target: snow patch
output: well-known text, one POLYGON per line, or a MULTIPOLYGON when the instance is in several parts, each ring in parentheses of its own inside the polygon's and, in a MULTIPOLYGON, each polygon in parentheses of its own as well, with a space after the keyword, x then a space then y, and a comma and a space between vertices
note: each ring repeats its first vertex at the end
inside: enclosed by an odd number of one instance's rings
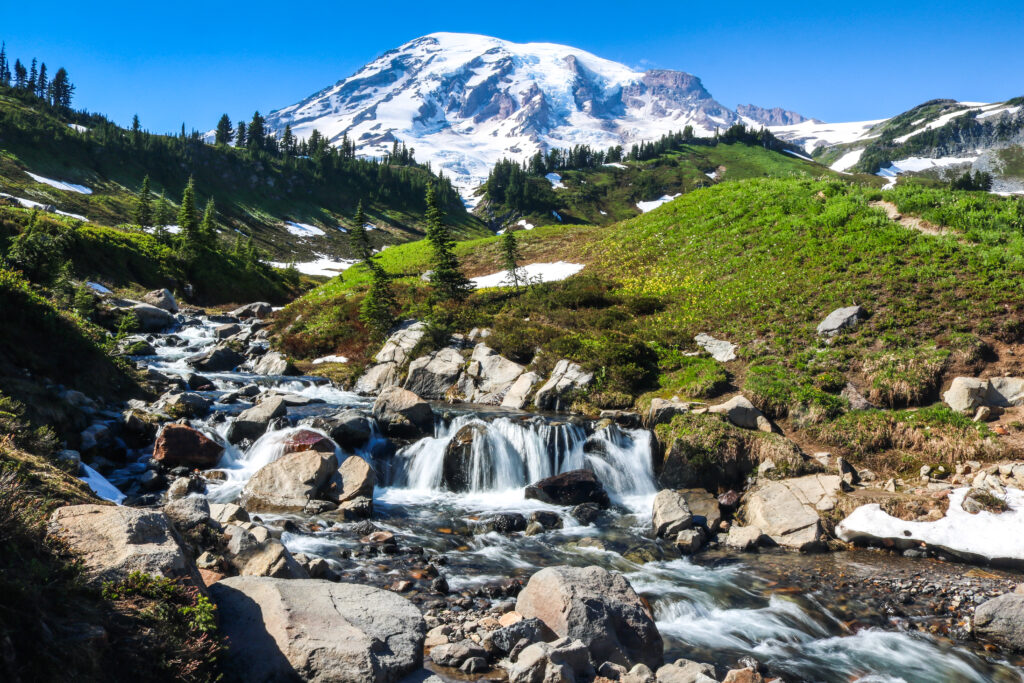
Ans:
MULTIPOLYGON (((181 229, 179 225, 167 225, 162 227, 163 231, 169 234, 177 234, 181 233, 181 229)), ((160 228, 157 226, 148 226, 143 228, 144 231, 148 233, 153 234, 157 233, 160 228)))
POLYGON ((836 527, 837 536, 847 542, 860 538, 892 539, 900 543, 923 543, 990 559, 1004 559, 1024 561, 1024 490, 1008 488, 1004 499, 1010 509, 997 515, 984 510, 974 515, 963 510, 962 503, 969 488, 963 487, 950 492, 949 507, 945 517, 931 522, 910 522, 893 517, 882 511, 878 504, 864 505, 856 509, 836 527))
POLYGON ((88 128, 80 124, 70 123, 68 127, 80 133, 84 133, 88 131, 88 128))
POLYGON ((310 261, 291 264, 282 262, 270 262, 270 265, 277 268, 287 268, 292 264, 301 273, 313 276, 319 276, 334 277, 353 265, 358 262, 357 260, 337 259, 333 259, 324 255, 318 255, 317 259, 310 261))
POLYGON ((792 150, 785 149, 784 152, 796 157, 808 161, 814 161, 812 158, 805 155, 800 154, 792 150))
POLYGON ((86 282, 86 286, 96 292, 104 295, 114 293, 110 289, 98 283, 89 281, 86 282))
POLYGON ((338 355, 328 355, 313 360, 311 364, 315 365, 327 363, 348 363, 348 358, 344 356, 338 355))
POLYGON ((527 221, 526 219, 522 219, 515 224, 525 230, 532 230, 535 226, 527 221))
MULTIPOLYGON (((24 208, 36 208, 47 212, 47 205, 27 199, 4 193, 0 193, 0 197, 5 197, 16 201, 24 208)), ((83 221, 87 221, 86 217, 81 215, 59 210, 54 210, 56 214, 72 218, 83 221)))
POLYGON ((90 195, 93 191, 89 188, 85 186, 76 184, 53 179, 42 176, 26 171, 27 174, 37 182, 48 185, 57 189, 83 194, 90 195))
POLYGON ((616 162, 610 162, 602 165, 609 167, 620 169, 627 169, 626 165, 616 162))
POLYGON ((101 498, 115 503, 120 506, 126 498, 125 494, 121 493, 118 489, 97 471, 84 463, 81 463, 81 470, 84 476, 78 478, 86 483, 94 493, 101 498))
POLYGON ((551 184, 553 189, 565 189, 565 186, 560 175, 556 173, 549 173, 544 176, 551 184))
POLYGON ((677 194, 673 195, 666 195, 654 200, 643 202, 637 202, 636 207, 643 213, 647 213, 681 196, 681 194, 677 194))
POLYGON ((289 233, 297 236, 304 237, 322 236, 326 234, 321 228, 313 225, 289 221, 285 221, 286 228, 289 233))
POLYGON ((863 154, 864 148, 852 151, 846 153, 830 166, 831 170, 839 172, 846 172, 858 162, 863 154))
MULTIPOLYGON (((563 280, 578 273, 585 267, 581 264, 560 261, 552 263, 535 263, 524 266, 518 269, 520 276, 530 282, 550 282, 563 280)), ((478 288, 499 287, 511 286, 509 279, 509 271, 504 270, 492 274, 471 279, 478 288)))
POLYGON ((878 175, 892 176, 907 172, 917 172, 962 164, 970 164, 980 158, 976 155, 963 157, 945 157, 935 158, 913 157, 895 161, 888 167, 879 171, 878 175))

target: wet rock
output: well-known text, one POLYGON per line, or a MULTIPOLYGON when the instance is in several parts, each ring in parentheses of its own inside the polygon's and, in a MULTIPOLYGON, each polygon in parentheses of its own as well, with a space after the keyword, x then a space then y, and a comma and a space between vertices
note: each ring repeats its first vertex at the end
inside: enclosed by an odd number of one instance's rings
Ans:
POLYGON ((467 659, 459 668, 463 673, 471 675, 487 671, 489 667, 485 658, 480 656, 467 659))
POLYGON ((469 424, 459 429, 449 442, 446 448, 442 465, 442 486, 449 491, 462 492, 470 490, 474 484, 483 484, 482 480, 474 482, 472 478, 475 473, 482 478, 493 474, 493 469, 488 466, 474 468, 474 451, 482 451, 479 457, 486 457, 486 428, 478 424, 469 424))
POLYGON ((109 581, 124 581, 132 572, 140 572, 172 578, 180 578, 201 586, 201 580, 194 565, 182 548, 179 537, 167 517, 161 512, 120 506, 98 505, 74 505, 59 508, 51 515, 47 533, 63 540, 83 561, 87 578, 98 584, 109 581))
POLYGON ((222 629, 230 644, 223 669, 236 679, 249 681, 294 680, 300 671, 303 680, 349 683, 394 683, 421 667, 425 625, 418 609, 406 599, 392 592, 361 585, 336 583, 320 580, 285 580, 245 577, 234 577, 219 582, 210 588, 220 614, 222 629))
POLYGON ((300 429, 287 437, 283 444, 283 454, 313 450, 324 453, 334 453, 336 447, 333 441, 319 432, 305 429, 300 429))
POLYGON ((181 466, 203 468, 215 467, 224 451, 223 447, 196 430, 186 425, 172 423, 164 426, 159 435, 154 446, 153 457, 159 463, 169 468, 181 466))
POLYGON ((581 641, 568 638, 562 638, 551 643, 534 643, 522 649, 508 668, 509 683, 572 683, 578 679, 587 680, 595 675, 586 644, 581 641))
POLYGON ((202 372, 223 372, 232 371, 244 362, 244 356, 228 346, 219 345, 209 350, 186 358, 184 362, 202 372))
POLYGON ((570 516, 582 525, 587 526, 595 523, 600 516, 602 511, 602 507, 596 503, 585 503, 574 506, 570 511, 570 516))
POLYGON ((431 650, 430 657, 436 663, 442 666, 459 667, 467 660, 476 657, 486 658, 486 652, 483 647, 471 640, 466 639, 459 642, 436 646, 431 650))
POLYGON ((657 493, 653 500, 652 521, 654 535, 661 538, 674 537, 680 532, 691 527, 693 523, 693 516, 682 494, 676 491, 666 489, 657 493))
POLYGON ((534 405, 538 410, 549 411, 567 410, 570 406, 572 393, 587 386, 592 383, 594 378, 593 373, 586 372, 579 365, 563 359, 556 364, 548 381, 538 390, 534 399, 534 405))
POLYGON ((303 510, 308 502, 313 499, 324 500, 331 477, 337 469, 334 455, 311 451, 286 455, 266 465, 255 473, 243 490, 238 502, 249 511, 286 512, 297 512, 303 510))
POLYGON ((373 414, 387 435, 399 438, 420 438, 434 434, 434 416, 429 404, 411 391, 397 387, 391 387, 383 391, 374 403, 373 414))
POLYGON ((239 333, 242 329, 240 325, 236 323, 230 323, 221 325, 214 328, 214 338, 219 341, 225 340, 239 333))
POLYGON ((479 522, 479 526, 482 530, 495 532, 503 534, 508 534, 525 530, 527 525, 527 521, 524 515, 517 513, 498 513, 489 516, 479 522))
POLYGON ((277 396, 272 396, 239 414, 231 423, 227 431, 227 440, 235 445, 243 439, 257 439, 266 432, 271 420, 286 415, 287 409, 282 398, 277 396))
POLYGON ((445 347, 426 356, 416 359, 410 363, 407 377, 404 388, 423 398, 430 399, 444 399, 455 385, 462 372, 464 360, 461 354, 455 348, 445 347))
POLYGON ((558 529, 563 527, 563 522, 561 516, 553 511, 543 510, 537 510, 532 512, 529 518, 530 522, 535 522, 539 524, 545 529, 558 529))
POLYGON ((1014 651, 1024 653, 1024 594, 1011 593, 986 601, 975 609, 974 630, 976 635, 1014 651))
POLYGON ((368 442, 374 430, 374 424, 372 418, 357 410, 346 410, 327 419, 326 424, 329 435, 341 448, 350 451, 360 448, 368 442))
POLYGON ((729 530, 725 543, 729 547, 745 551, 747 551, 755 549, 764 543, 765 537, 763 532, 759 527, 753 526, 737 526, 733 525, 729 530))
POLYGON ((292 365, 282 353, 274 351, 266 352, 253 366, 253 372, 260 375, 271 376, 292 376, 300 374, 298 370, 292 365))
POLYGON ((826 500, 834 501, 840 492, 841 478, 835 475, 810 475, 802 477, 780 481, 769 481, 761 483, 747 494, 745 506, 745 517, 747 524, 758 527, 778 545, 788 548, 806 551, 819 549, 823 546, 822 530, 818 511, 826 500))
POLYGON ((534 483, 525 488, 525 497, 556 505, 578 505, 584 503, 594 503, 603 508, 607 508, 610 502, 608 495, 603 486, 594 473, 588 470, 575 470, 552 476, 534 483))
POLYGON ((142 297, 142 302, 171 313, 177 313, 179 308, 174 296, 167 288, 150 291, 142 297))
POLYGON ((531 392, 541 378, 539 375, 533 372, 525 372, 514 381, 505 394, 501 402, 502 407, 520 410, 526 406, 531 392))
POLYGON ((212 400, 192 392, 169 392, 158 401, 157 408, 176 418, 186 417, 191 418, 203 417, 209 412, 212 406, 212 400))
POLYGON ((242 306, 231 311, 230 315, 236 318, 242 319, 257 318, 264 318, 270 315, 273 311, 271 304, 264 302, 254 302, 242 306))
POLYGON ((597 567, 582 568, 559 566, 544 569, 533 575, 517 599, 516 611, 528 618, 537 617, 558 636, 580 639, 586 646, 595 661, 610 661, 631 667, 639 662, 655 669, 662 664, 663 642, 649 610, 622 575, 597 567))
POLYGON ((833 337, 847 330, 853 329, 865 315, 865 310, 861 307, 857 305, 838 309, 831 312, 817 327, 817 335, 825 337, 833 337))

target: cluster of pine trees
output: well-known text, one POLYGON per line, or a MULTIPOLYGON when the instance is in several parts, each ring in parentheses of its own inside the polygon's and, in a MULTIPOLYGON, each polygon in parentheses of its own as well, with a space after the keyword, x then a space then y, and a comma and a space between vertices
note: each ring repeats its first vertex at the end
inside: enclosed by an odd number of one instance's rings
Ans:
POLYGON ((11 64, 6 52, 6 43, 0 45, 0 87, 13 90, 15 94, 30 97, 66 112, 70 111, 72 97, 75 87, 70 81, 67 71, 62 67, 58 69, 50 81, 46 63, 33 58, 27 69, 19 58, 11 64))
POLYGON ((954 190, 973 191, 990 191, 993 184, 993 177, 989 172, 975 171, 973 176, 969 170, 954 178, 950 183, 950 188, 954 190))

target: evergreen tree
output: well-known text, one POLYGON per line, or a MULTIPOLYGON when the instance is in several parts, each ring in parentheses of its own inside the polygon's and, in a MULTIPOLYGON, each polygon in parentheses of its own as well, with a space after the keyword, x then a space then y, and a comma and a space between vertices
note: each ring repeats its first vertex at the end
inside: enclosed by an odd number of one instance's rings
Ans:
POLYGON ((139 118, 137 114, 133 115, 132 125, 130 131, 131 142, 133 147, 139 147, 141 143, 141 127, 139 118))
POLYGON ((199 229, 200 234, 205 244, 212 245, 216 238, 216 230, 214 225, 215 209, 214 199, 211 196, 206 203, 199 229))
POLYGON ((28 80, 25 86, 29 91, 34 93, 36 85, 38 72, 37 59, 33 57, 29 71, 28 80))
POLYGON ((9 86, 10 84, 11 75, 6 53, 6 47, 5 42, 0 44, 0 85, 5 86, 9 86))
POLYGON ((158 227, 166 227, 170 222, 172 214, 170 205, 166 198, 165 194, 161 193, 160 197, 156 205, 154 216, 155 225, 158 227))
POLYGON ((42 62, 40 66, 35 88, 35 93, 38 98, 43 99, 47 97, 48 88, 47 69, 45 62, 42 62))
POLYGON ((266 141, 265 120, 257 110, 253 115, 248 127, 248 134, 247 147, 251 150, 257 151, 265 149, 266 141))
POLYGON ((181 238, 187 247, 196 244, 198 234, 198 225, 196 217, 194 182, 191 175, 184 191, 178 213, 178 222, 181 238))
POLYGON ((432 261, 433 271, 430 278, 436 297, 443 300, 464 300, 474 286, 461 272, 457 258, 454 253, 454 240, 449 229, 444 223, 442 211, 437 201, 434 185, 427 187, 425 220, 427 225, 426 234, 432 248, 432 261))
POLYGON ((247 131, 245 123, 239 120, 235 137, 235 146, 239 148, 245 147, 247 142, 247 131))
POLYGON ((507 280, 512 284, 515 289, 518 289, 523 279, 518 263, 521 256, 515 234, 512 230, 507 229, 502 240, 502 251, 504 266, 508 273, 507 280))
POLYGON ((357 206, 353 225, 350 230, 349 235, 350 244, 355 257, 368 265, 372 257, 372 250, 365 227, 366 220, 361 199, 357 206))
POLYGON ((135 214, 136 223, 143 228, 150 226, 153 221, 153 216, 151 198, 150 180, 148 175, 144 177, 141 190, 138 197, 135 214))
POLYGON ((225 112, 220 119, 216 127, 215 138, 215 143, 219 145, 225 145, 230 144, 233 136, 233 131, 232 124, 227 114, 225 112))
POLYGON ((57 71, 51 84, 51 97, 53 106, 57 107, 66 111, 70 111, 73 92, 75 88, 70 82, 67 71, 62 67, 57 71))
POLYGON ((374 337, 378 339, 383 338, 393 326, 395 322, 395 317, 393 312, 397 307, 397 302, 390 286, 390 276, 372 259, 370 263, 371 283, 370 288, 361 305, 360 312, 360 319, 371 331, 374 337))
POLYGON ((286 124, 285 128, 282 135, 281 144, 281 152, 286 156, 290 156, 294 153, 295 147, 295 138, 290 126, 290 124, 286 124))
POLYGON ((20 59, 16 59, 14 67, 14 87, 17 89, 24 89, 27 79, 27 71, 23 64, 20 61, 20 59))

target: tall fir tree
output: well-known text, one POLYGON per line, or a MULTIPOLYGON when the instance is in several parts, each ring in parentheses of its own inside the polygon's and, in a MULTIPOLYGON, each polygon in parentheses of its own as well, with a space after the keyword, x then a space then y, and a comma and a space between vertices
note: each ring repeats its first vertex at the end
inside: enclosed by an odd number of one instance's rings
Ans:
POLYGON ((285 128, 282 135, 281 144, 281 152, 286 156, 290 156, 294 154, 296 141, 295 142, 295 137, 291 129, 290 124, 286 124, 285 128))
POLYGON ((442 211, 438 203, 433 185, 427 187, 425 220, 427 224, 426 234, 432 248, 432 263, 433 269, 430 278, 437 299, 461 301, 465 299, 475 286, 461 272, 454 250, 455 241, 449 228, 445 225, 442 211))
POLYGON ((184 191, 178 213, 178 224, 182 241, 187 245, 194 245, 198 237, 198 224, 196 216, 194 181, 191 175, 184 191))
POLYGON ((360 306, 360 320, 369 328, 376 339, 382 339, 395 324, 395 317, 394 312, 398 306, 397 301, 390 285, 390 277, 376 261, 372 259, 367 263, 371 274, 371 284, 366 296, 360 306))
POLYGON ((247 130, 246 125, 243 121, 239 121, 237 127, 235 138, 235 147, 240 148, 245 147, 247 143, 247 130))
POLYGON ((262 115, 256 110, 248 126, 248 132, 247 147, 252 150, 263 150, 266 145, 266 138, 265 121, 262 115))
POLYGON ((522 275, 518 262, 521 257, 517 239, 514 232, 507 228, 502 240, 502 253, 504 266, 508 274, 506 278, 517 291, 523 281, 522 275))
POLYGON ((5 42, 0 44, 0 85, 9 87, 11 75, 6 52, 6 47, 5 42))
POLYGON ((211 246, 214 244, 216 237, 216 229, 214 224, 215 214, 215 205, 214 200, 211 196, 206 203, 199 229, 202 240, 206 245, 211 246))
POLYGON ((233 131, 232 124, 227 114, 225 112, 217 123, 215 134, 215 143, 219 145, 229 145, 233 137, 233 131))
POLYGON ((23 89, 27 80, 27 71, 23 64, 19 61, 21 60, 16 58, 14 66, 14 87, 17 89, 23 89))
POLYGON ((368 238, 368 234, 365 227, 366 223, 366 218, 363 208, 362 199, 358 203, 352 226, 350 230, 349 237, 350 244, 354 256, 368 265, 372 257, 372 249, 368 238))
POLYGON ((56 73, 50 85, 52 105, 66 111, 70 111, 73 92, 75 88, 71 83, 67 72, 62 66, 56 73))
POLYGON ((48 86, 47 68, 44 61, 40 66, 35 88, 35 93, 38 98, 43 99, 47 98, 48 86))
POLYGON ((143 228, 151 226, 153 222, 153 217, 151 195, 150 180, 147 174, 143 180, 142 187, 138 197, 135 214, 136 223, 143 228))
POLYGON ((36 85, 38 72, 37 59, 33 57, 31 64, 26 85, 26 89, 27 89, 34 93, 36 85))

